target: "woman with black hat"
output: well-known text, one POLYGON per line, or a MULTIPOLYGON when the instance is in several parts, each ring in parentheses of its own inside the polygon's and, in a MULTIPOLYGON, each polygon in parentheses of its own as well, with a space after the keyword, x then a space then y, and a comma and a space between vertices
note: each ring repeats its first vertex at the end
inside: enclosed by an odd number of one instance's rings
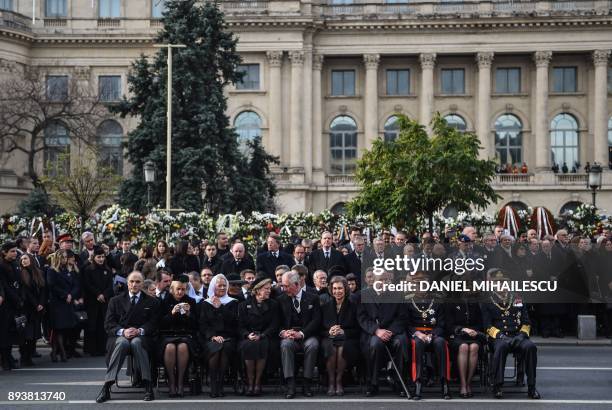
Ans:
POLYGON ((74 253, 70 250, 61 250, 56 253, 53 259, 48 273, 49 305, 52 347, 51 358, 53 362, 57 361, 58 352, 63 363, 67 360, 65 342, 71 331, 77 325, 77 321, 74 311, 73 303, 78 297, 80 292, 78 276, 78 269, 76 265, 74 253), (72 259, 72 263, 68 262, 72 259))
POLYGON ((223 397, 223 377, 231 359, 233 360, 236 348, 236 342, 238 335, 238 301, 227 294, 229 284, 227 278, 222 274, 217 274, 212 280, 208 289, 208 298, 202 302, 199 330, 207 353, 211 388, 210 397, 223 397))
POLYGON ((19 260, 20 268, 20 279, 22 284, 24 299, 24 313, 27 319, 27 323, 23 333, 24 339, 20 347, 21 366, 33 366, 32 357, 35 350, 37 340, 42 337, 41 328, 42 315, 46 304, 46 285, 45 280, 35 261, 33 256, 29 254, 22 254, 19 260))
POLYGON ((279 327, 279 310, 277 302, 270 298, 272 283, 271 279, 259 276, 251 285, 251 297, 241 303, 238 310, 239 330, 241 339, 239 347, 245 364, 248 383, 247 396, 257 396, 261 394, 261 380, 266 364, 267 359, 273 346, 278 343, 276 338, 279 327))
POLYGON ((190 358, 194 355, 196 347, 193 337, 197 329, 197 313, 195 300, 187 295, 187 285, 190 279, 185 275, 181 275, 170 284, 170 295, 161 301, 160 310, 160 321, 159 330, 161 337, 161 352, 168 377, 169 393, 170 397, 183 397, 183 380, 190 358))
POLYGON ((103 356, 105 353, 107 336, 104 327, 106 312, 110 299, 113 295, 113 277, 111 268, 107 265, 106 254, 102 247, 96 246, 93 250, 90 261, 86 266, 82 275, 82 284, 85 304, 87 315, 87 326, 85 330, 84 350, 94 356, 103 356))

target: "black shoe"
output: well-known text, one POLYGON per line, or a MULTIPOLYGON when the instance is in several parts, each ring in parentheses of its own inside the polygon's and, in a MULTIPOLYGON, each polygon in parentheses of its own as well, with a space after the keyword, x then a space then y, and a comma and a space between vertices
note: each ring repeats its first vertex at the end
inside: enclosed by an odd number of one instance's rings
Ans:
POLYGON ((369 385, 366 390, 366 397, 373 397, 377 395, 378 395, 379 390, 377 385, 369 385))
POLYGON ((502 399, 503 397, 503 393, 501 387, 502 386, 496 386, 493 388, 493 392, 494 398, 498 399, 502 399))
POLYGON ((145 392, 143 400, 146 401, 152 401, 154 400, 154 396, 152 382, 144 379, 143 383, 145 386, 145 392))
POLYGON ((293 378, 287 378, 287 389, 286 396, 285 394, 286 399, 293 399, 295 396, 295 379, 293 378))
POLYGON ((110 388, 112 384, 112 382, 108 382, 106 383, 105 383, 96 399, 97 404, 98 403, 103 403, 107 401, 111 398, 110 388))
POLYGON ((303 391, 303 395, 306 397, 312 397, 313 395, 312 391, 311 390, 311 380, 309 379, 305 379, 304 382, 303 391))
POLYGON ((415 400, 420 400, 422 397, 422 386, 421 382, 416 382, 415 385, 415 393, 413 397, 411 397, 415 400))
POLYGON ((528 397, 536 400, 541 399, 541 396, 534 386, 529 386, 528 389, 528 397))
POLYGON ((445 400, 449 400, 452 398, 451 396, 449 387, 447 382, 443 380, 442 385, 442 393, 443 397, 445 400))
POLYGON ((153 401, 155 399, 153 391, 147 391, 144 396, 143 401, 153 401))

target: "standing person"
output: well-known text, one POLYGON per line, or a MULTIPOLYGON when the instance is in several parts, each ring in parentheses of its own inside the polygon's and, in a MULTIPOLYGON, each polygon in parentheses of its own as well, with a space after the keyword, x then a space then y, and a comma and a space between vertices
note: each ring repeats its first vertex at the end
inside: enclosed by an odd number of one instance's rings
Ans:
POLYGON ((206 268, 210 269, 213 275, 219 274, 222 262, 221 258, 217 255, 217 249, 215 244, 211 242, 207 244, 204 251, 205 255, 202 264, 202 269, 206 268))
POLYGON ((344 257, 342 253, 332 248, 333 235, 328 231, 322 232, 321 240, 322 248, 318 250, 313 251, 310 258, 309 270, 312 274, 317 270, 322 270, 326 272, 330 275, 330 278, 336 274, 344 277, 346 272, 344 257))
POLYGON ((207 296, 207 292, 213 277, 215 276, 213 271, 209 268, 205 267, 200 271, 200 276, 202 284, 202 295, 205 299, 207 296))
POLYGON ((107 345, 109 355, 105 383, 96 399, 97 404, 111 399, 110 388, 115 381, 127 354, 131 353, 134 363, 134 368, 138 370, 145 387, 144 401, 154 401, 153 387, 151 375, 150 355, 156 340, 158 325, 159 301, 155 298, 148 295, 142 290, 144 279, 140 272, 134 271, 127 276, 127 285, 128 291, 114 297, 110 301, 105 322, 105 327, 108 337, 107 345))
POLYGON ((18 339, 16 324, 14 318, 22 312, 24 302, 18 270, 15 265, 18 253, 18 248, 15 242, 9 241, 2 245, 0 257, 0 279, 3 289, 3 302, 0 306, 4 312, 4 323, 0 322, 3 326, 0 330, 0 352, 2 356, 2 368, 5 370, 10 370, 18 367, 16 361, 11 354, 12 346, 18 339))
POLYGON ((328 396, 343 396, 344 392, 342 380, 344 371, 359 360, 359 346, 360 328, 357 319, 357 307, 350 299, 350 293, 348 282, 345 278, 337 276, 332 279, 330 283, 332 298, 321 307, 322 313, 321 344, 326 363, 328 378, 328 396))
POLYGON ((85 331, 84 351, 88 352, 93 356, 104 356, 106 347, 106 333, 104 327, 104 323, 108 304, 113 294, 113 277, 111 269, 107 265, 105 253, 103 247, 95 246, 90 257, 90 263, 84 268, 82 284, 84 299, 88 318, 87 327, 85 331))
POLYGON ((244 244, 237 242, 232 246, 230 254, 224 260, 221 266, 220 272, 225 275, 228 276, 233 274, 239 276, 240 272, 247 269, 254 270, 256 269, 251 257, 250 259, 247 254, 245 249, 244 244))
POLYGON ((75 263, 69 263, 69 259, 74 260, 74 253, 70 250, 62 250, 57 253, 51 265, 47 275, 49 294, 49 305, 52 346, 51 356, 52 362, 57 362, 57 354, 64 363, 67 359, 66 350, 66 342, 72 331, 77 326, 77 321, 74 312, 73 302, 77 299, 80 292, 77 274, 78 270, 75 263))
POLYGON ((41 271, 46 268, 47 264, 45 258, 39 255, 40 247, 38 238, 34 237, 30 239, 27 251, 26 253, 34 258, 34 262, 41 271))
POLYGON ((42 273, 36 264, 35 259, 32 255, 26 253, 21 255, 20 260, 20 280, 23 288, 24 304, 23 310, 27 320, 27 324, 23 334, 24 338, 23 342, 20 346, 20 356, 21 366, 33 366, 32 358, 35 351, 36 341, 42 337, 41 328, 41 322, 46 303, 46 284, 42 273))
POLYGON ((156 271, 156 267, 157 261, 153 255, 153 250, 151 246, 147 245, 142 245, 138 253, 138 259, 134 266, 134 270, 140 271, 146 279, 154 279, 156 271))
POLYGON ((218 256, 223 260, 223 256, 230 252, 229 241, 228 235, 224 232, 219 232, 216 236, 216 247, 218 256))
POLYGON ((197 259, 193 254, 193 247, 189 241, 180 241, 175 251, 174 256, 167 261, 167 266, 175 278, 177 278, 181 275, 186 274, 191 271, 199 271, 199 263, 197 259))
POLYGON ((165 267, 166 261, 170 258, 170 254, 169 249, 167 242, 162 240, 158 240, 156 244, 155 248, 153 252, 153 257, 157 262, 157 267, 165 267))
POLYGON ((208 298, 202 302, 199 327, 202 343, 205 347, 208 363, 211 389, 210 394, 211 398, 224 397, 223 382, 225 372, 235 356, 238 333, 238 301, 228 295, 229 282, 223 274, 217 274, 212 280, 208 289, 208 298))
POLYGON ((135 263, 137 262, 138 258, 131 250, 131 240, 127 237, 123 237, 120 243, 120 250, 116 251, 114 255, 111 258, 111 267, 116 270, 114 272, 123 278, 127 278, 127 276, 133 269, 135 263))
POLYGON ((96 246, 94 234, 89 231, 85 231, 81 236, 81 240, 83 247, 81 253, 79 254, 79 258, 81 262, 79 269, 82 270, 91 260, 91 256, 93 255, 95 244, 96 246))
POLYGON ((279 325, 279 310, 278 303, 270 297, 273 282, 268 277, 259 277, 252 284, 251 297, 240 304, 238 309, 239 331, 241 339, 239 349, 245 364, 248 384, 246 396, 261 396, 261 381, 268 357, 271 355, 278 342, 277 337, 279 325))
POLYGON ((257 255, 256 272, 265 272, 266 276, 272 280, 275 280, 274 274, 276 267, 280 265, 286 265, 290 266, 293 264, 293 260, 290 255, 280 250, 280 236, 274 233, 270 233, 266 241, 268 250, 257 255))

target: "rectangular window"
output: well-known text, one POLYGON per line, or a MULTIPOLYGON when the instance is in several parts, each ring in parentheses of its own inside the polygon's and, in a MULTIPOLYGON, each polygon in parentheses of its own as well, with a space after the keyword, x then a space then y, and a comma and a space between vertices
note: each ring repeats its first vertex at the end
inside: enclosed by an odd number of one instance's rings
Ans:
POLYGON ((47 76, 46 83, 46 87, 47 99, 51 101, 63 101, 67 100, 68 96, 68 76, 62 75, 51 75, 47 76))
POLYGON ((553 92, 563 93, 576 92, 577 90, 577 67, 555 67, 553 70, 553 92))
POLYGON ((166 0, 152 0, 152 18, 163 18, 162 14, 166 11, 166 0))
POLYGON ((46 0, 45 9, 45 13, 46 17, 67 17, 67 0, 46 0))
POLYGON ((386 71, 387 77, 387 95, 406 95, 410 94, 410 71, 407 69, 393 69, 386 71))
POLYGON ((99 93, 100 101, 109 102, 116 101, 120 100, 121 96, 121 76, 98 76, 99 93))
POLYGON ((0 0, 0 10, 3 10, 14 11, 13 4, 13 0, 0 0))
POLYGON ((520 68, 499 68, 496 70, 495 89, 496 93, 510 93, 515 94, 520 92, 521 86, 520 76, 521 72, 520 68))
POLYGON ((465 94, 465 74, 464 69, 441 69, 441 88, 442 94, 465 94))
POLYGON ((99 0, 99 18, 119 18, 121 15, 121 0, 99 0))
POLYGON ((355 70, 332 70, 332 96, 355 96, 355 70))
POLYGON ((243 64, 239 66, 238 71, 244 72, 245 74, 240 82, 236 84, 236 89, 243 90, 260 90, 260 73, 259 64, 243 64))

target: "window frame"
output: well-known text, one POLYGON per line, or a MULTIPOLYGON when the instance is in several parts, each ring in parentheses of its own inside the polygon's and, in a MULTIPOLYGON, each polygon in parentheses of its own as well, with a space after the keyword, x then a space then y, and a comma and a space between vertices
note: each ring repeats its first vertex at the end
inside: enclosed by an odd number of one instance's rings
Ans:
MULTIPOLYGON (((505 165, 508 163, 508 159, 512 159, 512 153, 514 150, 518 150, 518 161, 514 162, 511 162, 511 165, 521 165, 524 161, 523 145, 524 145, 523 137, 524 135, 523 131, 524 127, 523 123, 519 117, 511 113, 503 113, 496 118, 494 126, 495 129, 494 134, 494 147, 496 155, 498 155, 500 165, 505 165), (520 144, 511 144, 512 138, 509 136, 504 136, 503 138, 499 138, 501 140, 507 140, 507 143, 503 144, 498 143, 498 137, 499 132, 498 128, 498 124, 502 119, 504 117, 510 117, 514 119, 518 122, 518 137, 520 141, 520 144), (501 151, 505 151, 505 156, 506 160, 502 161, 503 156, 501 151)), ((506 134, 510 133, 512 130, 507 130, 506 134)))
POLYGON ((122 17, 122 0, 98 0, 98 17, 101 19, 118 19, 122 17), (113 12, 116 12, 116 15, 113 15, 113 12), (102 10, 104 6, 104 11, 102 10))
POLYGON ((578 92, 578 66, 554 66, 552 74, 552 84, 551 91, 554 93, 574 93, 578 92), (573 72, 573 89, 568 89, 566 82, 566 73, 573 72), (562 76, 561 89, 557 89, 557 79, 556 74, 560 71, 562 72, 562 76))
MULTIPOLYGON (((263 139, 263 121, 261 116, 255 111, 247 109, 239 112, 234 118, 233 123, 233 127, 236 133, 238 147, 241 153, 248 156, 250 152, 247 142, 253 140, 258 137, 263 139), (241 116, 254 116, 257 122, 256 127, 248 127, 242 128, 243 132, 240 131, 238 122, 241 118, 241 116), (257 129, 257 133, 253 132, 257 129)), ((256 123, 254 122, 246 125, 252 125, 256 123)))
POLYGON ((46 99, 51 102, 64 102, 68 100, 69 96, 69 85, 70 79, 68 75, 62 74, 48 74, 45 79, 45 89, 46 99), (55 97, 53 94, 57 90, 52 90, 52 85, 51 87, 49 80, 51 79, 57 79, 57 80, 61 79, 65 81, 65 89, 63 95, 55 97))
POLYGON ((569 112, 562 112, 555 115, 551 121, 550 126, 549 139, 550 137, 550 147, 551 163, 552 165, 557 164, 561 168, 564 162, 570 170, 574 166, 576 162, 580 163, 580 124, 577 118, 569 112), (554 123, 564 120, 563 116, 571 118, 575 125, 575 129, 559 129, 553 127, 554 123), (559 145, 553 144, 553 133, 560 132, 562 133, 563 144, 559 145), (576 140, 576 145, 567 145, 567 139, 570 132, 575 132, 576 140), (575 162, 571 163, 567 163, 567 151, 575 149, 575 162), (556 149, 561 150, 563 158, 563 161, 555 161, 554 154, 556 149))
POLYGON ((336 97, 352 97, 356 96, 356 78, 357 74, 355 69, 332 69, 330 77, 330 95, 336 97), (334 92, 334 74, 342 74, 342 80, 341 84, 342 92, 338 94, 334 92), (352 93, 346 93, 348 81, 347 74, 352 74, 352 85, 349 86, 352 87, 352 93))
POLYGON ((410 85, 411 77, 411 73, 409 68, 390 68, 385 70, 386 95, 391 96, 403 96, 410 95, 411 91, 411 83, 410 85), (406 92, 400 92, 399 80, 402 73, 406 73, 406 92), (395 74, 395 91, 390 90, 390 74, 395 74))
POLYGON ((54 121, 45 128, 43 135, 44 144, 43 155, 43 173, 50 177, 57 176, 60 165, 66 174, 70 174, 71 150, 71 144, 70 131, 62 121, 54 121), (49 127, 61 127, 65 132, 65 134, 48 134, 49 127), (59 164, 59 156, 66 153, 63 164, 59 164), (49 139, 53 138, 61 142, 58 143, 49 143, 49 139), (52 162, 52 166, 49 166, 49 162, 52 162), (52 172, 47 173, 48 169, 52 172))
POLYGON ((332 119, 329 129, 329 153, 330 157, 329 166, 330 174, 335 175, 354 175, 356 169, 358 153, 358 129, 357 122, 350 115, 338 115, 332 119), (354 130, 333 130, 334 122, 343 118, 348 118, 354 127, 354 130), (353 151, 354 157, 347 158, 347 151, 353 151), (334 152, 340 152, 340 158, 334 158, 334 152), (349 138, 354 141, 354 145, 346 144, 349 138), (339 139, 340 145, 335 144, 336 139, 339 139))
POLYGON ((104 74, 98 76, 98 96, 100 101, 108 103, 117 102, 121 100, 122 94, 122 76, 114 74, 104 74), (102 85, 103 79, 117 79, 119 87, 118 88, 118 93, 117 98, 106 99, 104 93, 102 89, 102 85))
POLYGON ((45 0, 45 17, 52 18, 66 18, 68 15, 68 0, 45 0), (57 11, 53 12, 51 11, 52 9, 57 11))
POLYGON ((398 137, 401 130, 398 123, 399 117, 396 115, 390 115, 386 120, 383 127, 384 132, 383 133, 383 140, 386 142, 391 142, 395 141, 398 137), (394 122, 390 122, 393 118, 394 122))
POLYGON ((0 0, 0 10, 14 12, 15 10, 15 1, 13 0, 0 0))
POLYGON ((101 166, 113 169, 116 175, 123 175, 124 164, 123 149, 123 144, 124 130, 120 123, 113 119, 108 119, 101 122, 98 126, 96 132, 98 155, 97 161, 99 166, 101 166), (121 132, 116 134, 108 133, 102 133, 101 129, 105 123, 112 123, 116 125, 121 132), (109 138, 118 140, 118 144, 106 143, 105 139, 109 138), (114 154, 118 159, 118 163, 116 167, 112 165, 112 158, 114 154))
POLYGON ((261 67, 260 63, 243 63, 238 66, 238 70, 246 73, 243 77, 243 79, 235 84, 235 89, 241 91, 257 91, 261 90, 261 67), (257 76, 256 83, 251 77, 251 70, 257 66, 257 76), (243 70, 244 67, 247 70, 243 70), (247 81, 245 84, 245 80, 247 81))
POLYGON ((517 94, 521 93, 522 87, 522 83, 521 79, 522 73, 521 67, 497 67, 495 73, 495 93, 500 94, 517 94), (512 89, 510 79, 510 72, 515 71, 518 73, 517 81, 517 85, 516 89, 512 89), (500 86, 498 79, 500 72, 505 72, 505 80, 502 89, 499 88, 500 86))
POLYGON ((441 94, 446 95, 466 95, 466 81, 465 68, 459 67, 455 68, 440 68, 440 88, 441 94), (445 89, 445 76, 446 72, 450 74, 451 85, 450 90, 445 89), (457 80, 456 75, 461 72, 461 88, 460 92, 457 90, 456 81, 457 80))

